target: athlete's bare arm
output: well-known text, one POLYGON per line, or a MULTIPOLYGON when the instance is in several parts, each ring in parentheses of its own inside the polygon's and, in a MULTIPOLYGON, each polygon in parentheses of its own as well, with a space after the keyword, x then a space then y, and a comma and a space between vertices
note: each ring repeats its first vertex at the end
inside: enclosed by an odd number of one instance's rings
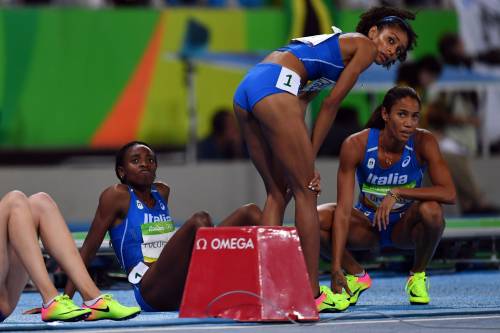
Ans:
POLYGON ((164 200, 167 205, 168 203, 170 191, 170 187, 166 184, 162 182, 155 182, 155 185, 158 191, 164 200))
POLYGON ((374 43, 369 39, 359 34, 352 34, 352 36, 339 38, 340 47, 342 51, 342 55, 344 59, 348 58, 348 63, 342 72, 338 80, 328 96, 324 99, 314 126, 312 137, 313 151, 316 156, 324 139, 334 120, 341 102, 352 88, 356 82, 360 74, 375 60, 377 53, 377 49, 374 43))
POLYGON ((447 165, 442 156, 437 142, 434 136, 428 130, 418 129, 416 135, 416 142, 415 144, 417 156, 422 162, 427 164, 429 175, 433 186, 428 187, 414 188, 411 189, 397 188, 392 191, 402 197, 422 201, 436 201, 445 204, 455 204, 456 191, 447 165))
POLYGON ((339 167, 337 175, 337 207, 334 214, 334 224, 332 230, 332 238, 333 242, 332 249, 332 287, 336 293, 340 292, 342 287, 346 288, 347 284, 341 270, 341 261, 346 244, 348 230, 354 196, 355 174, 357 166, 362 162, 368 137, 369 130, 366 130, 348 137, 341 146, 339 167))
MULTIPOLYGON (((93 258, 94 258, 109 228, 120 223, 125 216, 129 205, 130 197, 126 186, 122 184, 116 184, 103 191, 99 199, 99 203, 93 220, 91 226, 80 251, 80 254, 85 265, 88 266, 93 258)), ((65 288, 65 293, 71 297, 75 291, 74 284, 69 280, 65 288)))

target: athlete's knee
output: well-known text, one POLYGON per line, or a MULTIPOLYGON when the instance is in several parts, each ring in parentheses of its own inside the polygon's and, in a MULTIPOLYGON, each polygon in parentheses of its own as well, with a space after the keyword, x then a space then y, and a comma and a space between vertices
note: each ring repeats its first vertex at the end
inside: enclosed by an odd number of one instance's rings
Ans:
POLYGON ((46 212, 51 210, 58 209, 57 205, 50 195, 44 192, 39 192, 32 195, 28 198, 30 206, 34 215, 39 216, 46 212))
POLYGON ((28 199, 24 193, 17 190, 15 190, 8 193, 1 198, 0 205, 1 209, 9 213, 10 214, 15 213, 19 211, 29 210, 29 206, 28 199))
POLYGON ((9 206, 23 205, 27 203, 27 196, 22 192, 18 190, 13 190, 4 195, 1 199, 1 201, 9 206))
POLYGON ((255 204, 254 203, 250 203, 243 206, 243 211, 245 218, 249 225, 259 225, 262 218, 262 212, 260 208, 255 204))
POLYGON ((199 211, 199 212, 194 213, 189 220, 190 223, 198 229, 198 228, 203 227, 212 227, 213 225, 211 218, 211 217, 207 212, 203 211, 199 211))
POLYGON ((292 189, 294 198, 296 202, 301 200, 308 201, 316 201, 317 199, 317 193, 307 188, 307 186, 297 186, 292 189))
POLYGON ((15 305, 13 305, 9 304, 8 299, 7 301, 8 296, 4 296, 6 297, 0 297, 0 314, 4 316, 4 317, 8 317, 14 310, 15 309, 15 305))
POLYGON ((442 206, 438 202, 434 201, 425 201, 420 204, 419 209, 419 213, 426 228, 430 228, 438 230, 444 229, 444 222, 442 206))
POLYGON ((286 193, 277 189, 272 189, 274 190, 268 191, 266 203, 267 205, 271 204, 277 207, 284 209, 284 208, 286 204, 286 196, 285 198, 286 193))
POLYGON ((41 208, 44 207, 56 207, 57 205, 53 199, 50 195, 44 192, 39 192, 30 196, 29 199, 30 205, 41 208))

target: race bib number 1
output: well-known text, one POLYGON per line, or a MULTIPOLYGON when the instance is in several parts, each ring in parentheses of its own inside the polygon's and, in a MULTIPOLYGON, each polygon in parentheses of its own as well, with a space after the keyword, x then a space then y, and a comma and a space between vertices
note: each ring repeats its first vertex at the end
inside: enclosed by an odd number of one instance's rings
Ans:
POLYGON ((294 94, 292 95, 297 95, 298 93, 299 88, 300 84, 300 78, 298 74, 291 70, 283 67, 281 70, 279 77, 276 84, 276 87, 280 89, 288 92, 294 94))

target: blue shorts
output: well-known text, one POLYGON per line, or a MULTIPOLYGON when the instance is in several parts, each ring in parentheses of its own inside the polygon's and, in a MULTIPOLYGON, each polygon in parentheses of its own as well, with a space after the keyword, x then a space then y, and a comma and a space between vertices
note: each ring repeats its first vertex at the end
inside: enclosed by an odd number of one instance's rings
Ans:
POLYGON ((277 64, 269 63, 260 63, 250 70, 241 82, 236 91, 234 97, 233 102, 246 111, 251 112, 256 103, 268 96, 274 94, 287 92, 292 94, 297 95, 300 87, 300 76, 292 70, 277 64))
POLYGON ((4 320, 8 318, 5 316, 0 312, 0 323, 4 321, 4 320))
POLYGON ((149 312, 158 312, 160 311, 156 309, 149 305, 143 298, 141 294, 139 285, 134 283, 133 288, 136 301, 140 307, 142 311, 149 312))
MULTIPOLYGON (((379 244, 381 248, 394 246, 391 238, 393 229, 396 224, 403 216, 406 210, 395 212, 389 214, 389 224, 385 230, 383 228, 379 233, 379 244)), ((358 203, 355 208, 365 215, 370 221, 373 225, 375 215, 375 211, 368 209, 364 206, 358 203)))

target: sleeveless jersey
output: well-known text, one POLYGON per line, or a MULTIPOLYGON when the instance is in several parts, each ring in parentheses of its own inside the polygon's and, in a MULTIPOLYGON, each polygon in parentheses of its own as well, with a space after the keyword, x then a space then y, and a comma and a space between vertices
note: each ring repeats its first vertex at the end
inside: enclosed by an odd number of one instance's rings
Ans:
MULTIPOLYGON (((391 188, 412 188, 421 187, 422 179, 426 168, 420 164, 417 158, 414 146, 414 135, 412 135, 406 144, 403 152, 399 161, 387 168, 381 168, 378 159, 378 147, 380 130, 371 128, 369 134, 364 159, 361 165, 357 166, 356 173, 360 191, 359 200, 356 207, 362 210, 375 211, 391 188)), ((401 203, 395 203, 392 212, 405 211, 414 200, 403 199, 401 203)))
POLYGON ((127 273, 140 262, 155 262, 158 258, 162 250, 165 245, 175 232, 175 227, 170 215, 168 206, 153 184, 151 193, 155 201, 154 207, 150 208, 140 200, 135 194, 133 189, 129 186, 130 201, 128 211, 126 216, 121 224, 109 230, 112 246, 119 261, 123 268, 127 273))
POLYGON ((288 51, 297 57, 303 64, 307 72, 309 82, 305 86, 301 88, 299 92, 309 92, 318 91, 333 86, 345 68, 340 50, 339 42, 340 30, 334 28, 335 33, 293 39, 291 43, 277 50, 282 51, 288 51))

